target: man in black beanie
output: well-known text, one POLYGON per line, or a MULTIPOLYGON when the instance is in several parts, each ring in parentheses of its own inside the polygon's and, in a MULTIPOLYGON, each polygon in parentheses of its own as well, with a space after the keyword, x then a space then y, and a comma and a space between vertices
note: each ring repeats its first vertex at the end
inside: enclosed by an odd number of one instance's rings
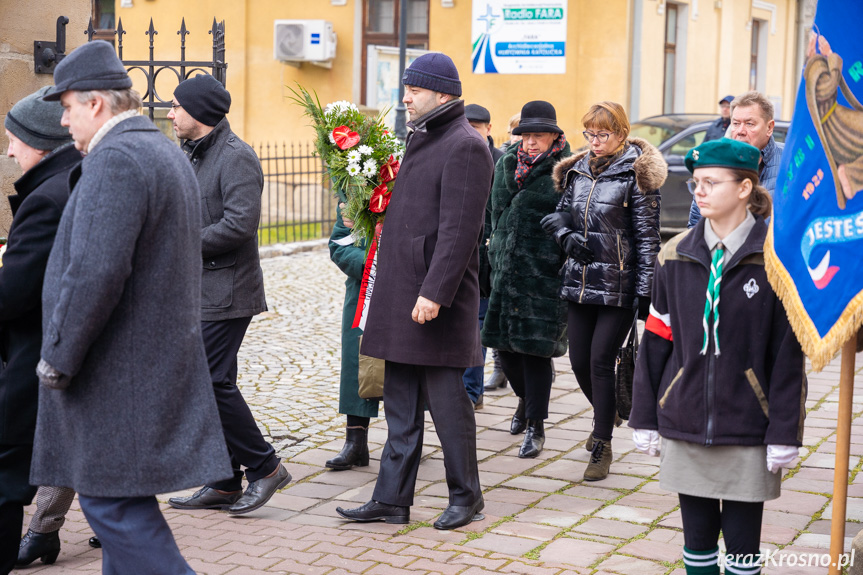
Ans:
POLYGON ((169 118, 178 137, 185 140, 182 148, 189 158, 197 177, 202 197, 203 227, 201 232, 202 254, 202 333, 225 439, 231 456, 233 478, 205 485, 191 496, 170 498, 169 504, 178 509, 225 509, 231 514, 248 513, 264 505, 276 491, 289 483, 291 476, 275 454, 275 450, 263 437, 236 383, 238 369, 237 354, 252 317, 267 309, 257 243, 257 228, 260 216, 263 175, 259 160, 251 147, 233 133, 226 118, 231 102, 230 94, 214 76, 202 74, 181 82, 175 90, 169 118), (242 465, 249 484, 244 494, 242 490, 242 465))
POLYGON ((454 529, 479 518, 484 505, 478 474, 474 409, 461 379, 465 369, 483 364, 477 322, 479 307, 479 243, 494 165, 486 141, 472 128, 465 117, 458 71, 450 58, 438 52, 419 56, 404 73, 405 99, 410 118, 406 152, 393 191, 381 237, 377 274, 360 352, 386 360, 384 395, 389 435, 381 457, 380 472, 371 501, 356 509, 336 509, 341 516, 356 521, 408 522, 422 449, 424 408, 427 404, 441 443, 449 492, 449 505, 433 526, 438 529, 454 529))

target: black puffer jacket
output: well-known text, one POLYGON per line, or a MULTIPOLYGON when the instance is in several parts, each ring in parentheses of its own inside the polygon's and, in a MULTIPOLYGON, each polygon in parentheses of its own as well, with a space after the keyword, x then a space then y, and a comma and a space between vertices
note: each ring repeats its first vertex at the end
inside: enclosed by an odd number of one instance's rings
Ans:
POLYGON ((554 171, 555 186, 563 195, 556 210, 572 214, 575 230, 587 237, 588 247, 594 252, 594 261, 586 266, 570 258, 566 262, 560 297, 573 302, 635 308, 637 296, 649 297, 655 259, 660 247, 659 221, 660 213, 660 188, 667 177, 667 166, 660 152, 643 139, 631 138, 621 155, 596 178, 592 176, 588 163, 588 152, 584 151, 558 163, 554 171))

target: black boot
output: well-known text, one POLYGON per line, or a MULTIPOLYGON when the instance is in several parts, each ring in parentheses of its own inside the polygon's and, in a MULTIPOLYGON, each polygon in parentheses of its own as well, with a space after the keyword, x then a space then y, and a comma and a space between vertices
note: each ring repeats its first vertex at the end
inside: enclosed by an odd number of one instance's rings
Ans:
POLYGON ((346 441, 340 453, 332 459, 326 461, 325 466, 330 469, 337 470, 348 470, 355 466, 360 467, 369 466, 369 453, 367 440, 368 428, 359 426, 350 426, 346 428, 346 441))
POLYGON ((507 383, 507 378, 503 372, 498 352, 496 349, 491 349, 494 365, 494 370, 488 381, 484 386, 485 391, 491 391, 497 389, 506 387, 507 383))
POLYGON ((519 402, 516 411, 512 417, 510 433, 516 435, 524 432, 527 424, 525 417, 525 406, 523 398, 519 398, 519 402))
POLYGON ((535 458, 540 454, 543 448, 545 436, 544 433, 544 422, 541 420, 528 420, 527 425, 527 429, 524 440, 518 455, 519 458, 535 458))
POLYGON ((53 564, 56 560, 60 551, 60 543, 59 532, 55 531, 48 533, 39 533, 28 529, 21 541, 19 547, 18 557, 15 566, 27 566, 38 558, 45 564, 53 564))

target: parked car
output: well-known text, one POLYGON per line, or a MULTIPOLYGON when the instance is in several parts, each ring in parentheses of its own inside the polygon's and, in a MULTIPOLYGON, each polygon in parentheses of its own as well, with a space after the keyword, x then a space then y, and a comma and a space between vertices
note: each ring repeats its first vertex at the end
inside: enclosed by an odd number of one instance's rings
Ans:
MULTIPOLYGON (((653 116, 632 124, 631 129, 631 136, 645 139, 657 148, 663 155, 669 168, 668 178, 661 190, 661 216, 660 225, 664 233, 672 233, 686 229, 692 198, 685 183, 691 176, 684 164, 684 159, 689 150, 703 142, 708 128, 719 116, 706 114, 670 114, 672 115, 653 116)), ((789 126, 788 121, 775 121, 774 136, 777 142, 784 142, 789 126)))

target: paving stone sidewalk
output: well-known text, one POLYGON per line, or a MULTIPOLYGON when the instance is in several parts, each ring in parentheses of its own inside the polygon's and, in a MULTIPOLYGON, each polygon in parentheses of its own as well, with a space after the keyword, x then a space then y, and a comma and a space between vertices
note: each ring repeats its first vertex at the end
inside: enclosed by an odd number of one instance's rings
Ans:
MULTIPOLYGON (((580 574, 683 575, 681 525, 676 496, 658 488, 658 459, 635 452, 627 427, 616 429, 613 445, 615 459, 608 479, 592 483, 581 480, 589 455, 583 446, 591 427, 591 411, 564 358, 555 360, 557 377, 552 393, 545 448, 539 459, 523 460, 516 457, 522 438, 507 431, 517 401, 509 388, 485 396, 485 407, 477 413, 479 464, 486 505, 483 520, 456 531, 440 532, 430 526, 448 503, 442 456, 429 416, 410 525, 350 524, 335 516, 336 506, 356 506, 370 499, 386 434, 384 418, 374 421, 369 433, 371 466, 343 472, 326 471, 323 464, 342 447, 345 419, 337 414, 340 341, 339 330, 344 278, 323 249, 262 260, 270 311, 254 319, 241 352, 240 383, 260 425, 286 461, 295 480, 259 511, 235 519, 217 511, 192 512, 173 510, 165 504, 171 493, 158 496, 181 550, 196 572, 204 574, 295 573, 313 575, 463 574, 506 573, 549 575, 580 574)), ((782 498, 765 504, 762 548, 779 550, 763 572, 787 575, 826 573, 825 566, 788 566, 803 554, 822 554, 828 552, 832 499, 839 370, 838 359, 820 373, 810 373, 806 428, 799 465, 785 472, 782 498)), ((38 564, 12 573, 100 573, 101 551, 88 548, 87 541, 92 534, 76 501, 61 532, 62 550, 55 566, 38 564)), ((863 526, 863 396, 863 355, 859 355, 852 437, 846 535, 847 543, 863 526)))

